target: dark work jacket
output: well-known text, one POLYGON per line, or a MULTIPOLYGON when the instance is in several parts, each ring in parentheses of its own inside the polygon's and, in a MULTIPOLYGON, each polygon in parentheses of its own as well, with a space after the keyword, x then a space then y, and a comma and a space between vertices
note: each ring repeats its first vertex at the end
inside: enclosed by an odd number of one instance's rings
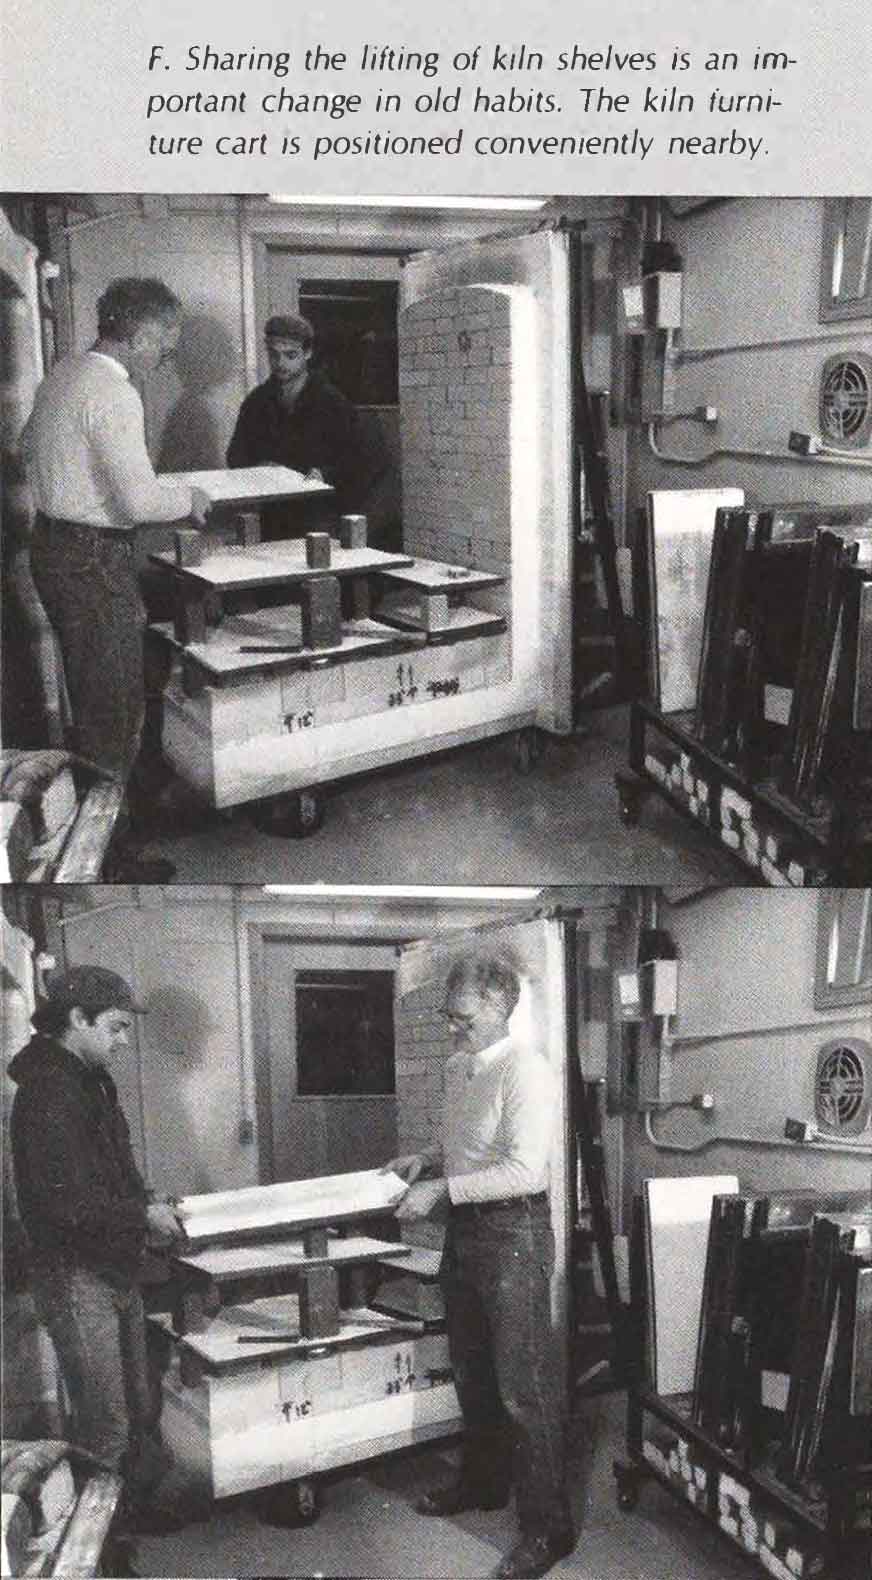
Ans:
POLYGON ((148 1192, 133 1157, 128 1127, 119 1103, 114 1082, 105 1067, 89 1067, 54 1038, 38 1033, 12 1060, 7 1071, 17 1086, 11 1113, 11 1137, 18 1209, 33 1250, 84 1264, 120 1287, 135 1280, 146 1242, 148 1192))
POLYGON ((368 497, 392 467, 379 423, 367 420, 347 398, 318 371, 312 371, 292 410, 287 410, 280 402, 277 386, 272 377, 251 391, 242 403, 227 454, 227 467, 233 468, 276 463, 305 473, 316 467, 335 490, 336 511, 366 513, 368 497))

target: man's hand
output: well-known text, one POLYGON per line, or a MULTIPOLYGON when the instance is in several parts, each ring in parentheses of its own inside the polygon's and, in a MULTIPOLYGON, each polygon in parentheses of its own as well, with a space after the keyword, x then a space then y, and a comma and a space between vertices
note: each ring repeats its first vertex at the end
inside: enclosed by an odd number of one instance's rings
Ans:
POLYGON ((401 1222, 428 1217, 440 1203, 449 1201, 448 1183, 443 1179, 413 1183, 395 1210, 395 1215, 401 1222))
POLYGON ((387 1163, 380 1172, 384 1173, 393 1172, 399 1175, 407 1184, 411 1185, 418 1180, 424 1169, 426 1160, 422 1154, 407 1154, 396 1158, 387 1163))
POLYGON ((191 487, 191 517, 198 526, 203 527, 206 523, 206 519, 211 508, 211 502, 208 495, 200 487, 195 486, 191 487))
POLYGON ((181 1240, 184 1236, 184 1230, 172 1207, 166 1202, 153 1202, 148 1205, 147 1212, 149 1235, 157 1244, 167 1244, 181 1240))

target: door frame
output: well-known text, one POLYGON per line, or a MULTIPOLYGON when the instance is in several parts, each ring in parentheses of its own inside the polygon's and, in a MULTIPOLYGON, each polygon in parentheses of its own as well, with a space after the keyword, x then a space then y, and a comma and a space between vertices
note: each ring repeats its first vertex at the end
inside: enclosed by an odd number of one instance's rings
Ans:
POLYGON ((372 948, 397 948, 409 940, 398 936, 379 936, 368 933, 353 935, 296 931, 289 923, 265 922, 247 922, 246 927, 253 1066, 253 1097, 257 1131, 256 1140, 260 1183, 269 1183, 274 1175, 275 1153, 270 1092, 270 1062, 269 1029, 266 1010, 266 975, 265 946, 272 941, 285 941, 300 949, 337 947, 372 948))
MULTIPOLYGON (((273 1083, 267 1004, 265 951, 270 942, 281 942, 298 951, 351 949, 380 951, 398 948, 399 940, 364 937, 351 938, 334 936, 315 938, 303 937, 277 923, 258 926, 256 939, 249 937, 254 1066, 254 1100, 257 1128, 258 1171, 262 1183, 274 1182, 276 1177, 276 1154, 273 1121, 273 1083)), ((290 1095, 289 1100, 301 1103, 322 1103, 331 1098, 290 1095)), ((383 961, 371 969, 381 971, 387 968, 383 961)), ((353 1095, 342 1097, 344 1103, 358 1100, 353 1095)), ((395 967, 394 1004, 397 1000, 395 967)))
POLYGON ((268 255, 271 250, 289 251, 302 258, 340 261, 371 258, 396 261, 398 281, 402 262, 408 255, 409 247, 374 242, 366 244, 321 242, 270 227, 249 231, 242 256, 243 334, 246 383, 248 388, 267 377, 259 327, 267 318, 268 290, 268 255))

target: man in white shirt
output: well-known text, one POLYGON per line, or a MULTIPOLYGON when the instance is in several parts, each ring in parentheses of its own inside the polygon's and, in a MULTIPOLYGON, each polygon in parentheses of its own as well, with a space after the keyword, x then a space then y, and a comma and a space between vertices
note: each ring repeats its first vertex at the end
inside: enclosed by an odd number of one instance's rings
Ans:
POLYGON ((513 1484, 521 1538, 495 1572, 499 1580, 543 1575, 576 1545, 565 1487, 564 1428, 559 1354, 551 1319, 549 1286, 555 1258, 547 1188, 557 1109, 554 1075, 542 1055, 511 1040, 508 1023, 519 997, 520 981, 512 966, 498 957, 460 959, 448 973, 446 1011, 455 1049, 446 1069, 444 1136, 441 1148, 396 1159, 389 1165, 410 1184, 396 1214, 404 1222, 447 1211, 448 1223, 441 1272, 454 1377, 465 1425, 462 1466, 455 1485, 426 1494, 417 1507, 426 1516, 450 1516, 466 1509, 504 1507, 513 1484))
MULTIPOLYGON (((37 589, 60 645, 72 715, 71 748, 127 785, 140 748, 145 705, 143 666, 144 613, 135 566, 134 537, 137 524, 190 519, 203 523, 208 503, 200 491, 159 481, 146 449, 142 400, 130 378, 143 378, 173 355, 181 330, 181 303, 158 279, 124 278, 112 282, 98 302, 98 340, 89 351, 61 357, 40 386, 19 444, 37 513, 31 544, 31 564, 37 589)), ((150 875, 133 863, 132 877, 144 881, 150 875)))

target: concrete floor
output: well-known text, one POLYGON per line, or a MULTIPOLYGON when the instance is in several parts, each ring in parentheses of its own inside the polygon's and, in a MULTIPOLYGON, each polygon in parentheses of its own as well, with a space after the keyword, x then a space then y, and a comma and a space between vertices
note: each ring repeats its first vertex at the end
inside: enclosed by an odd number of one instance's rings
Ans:
POLYGON ((546 738, 545 753, 528 776, 517 771, 511 737, 493 739, 330 786, 323 829, 303 840, 286 839, 256 830, 245 807, 225 818, 206 811, 198 814, 195 831, 179 829, 154 844, 176 863, 178 882, 510 883, 630 883, 676 885, 712 880, 727 883, 747 881, 727 853, 652 793, 635 829, 620 822, 614 772, 627 766, 627 709, 613 708, 592 713, 589 734, 546 738))
MULTIPOLYGON (((322 1511, 316 1524, 297 1531, 269 1525, 260 1520, 253 1496, 222 1501, 209 1519, 168 1537, 143 1539, 138 1545, 140 1571, 153 1577, 307 1576, 342 1577, 449 1577, 453 1580, 489 1575, 517 1537, 511 1511, 471 1513, 448 1521, 425 1520, 415 1512, 414 1501, 424 1489, 450 1481, 455 1449, 436 1446, 398 1455, 359 1469, 335 1473, 323 1483, 322 1511)), ((754 1571, 724 1536, 653 1482, 644 1485, 636 1511, 624 1514, 617 1507, 611 1461, 623 1452, 624 1412, 622 1395, 586 1402, 578 1422, 571 1476, 575 1517, 581 1533, 576 1551, 553 1569, 553 1574, 584 1580, 746 1580, 754 1571)))

